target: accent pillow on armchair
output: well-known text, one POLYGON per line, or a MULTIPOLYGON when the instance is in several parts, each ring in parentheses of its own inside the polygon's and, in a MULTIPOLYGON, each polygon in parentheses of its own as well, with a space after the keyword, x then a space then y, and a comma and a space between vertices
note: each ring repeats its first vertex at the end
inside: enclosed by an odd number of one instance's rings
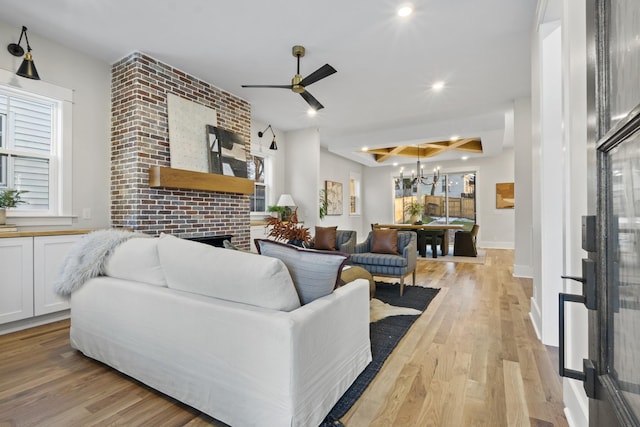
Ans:
POLYGON ((398 255, 398 229, 374 229, 373 234, 371 248, 371 252, 373 253, 398 255))
POLYGON ((323 227, 315 226, 314 249, 325 250, 336 250, 336 244, 337 226, 329 227, 323 227))

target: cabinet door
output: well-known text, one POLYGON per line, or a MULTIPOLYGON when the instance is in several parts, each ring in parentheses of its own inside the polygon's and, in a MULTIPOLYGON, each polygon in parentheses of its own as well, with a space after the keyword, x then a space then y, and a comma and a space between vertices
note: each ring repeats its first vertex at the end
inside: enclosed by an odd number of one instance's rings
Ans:
POLYGON ((59 236, 40 236, 34 237, 34 258, 33 269, 34 309, 35 315, 40 315, 68 309, 70 306, 68 300, 61 297, 56 294, 53 289, 53 283, 59 274, 62 263, 68 251, 83 235, 61 235, 59 236))
POLYGON ((0 324, 28 318, 33 316, 33 239, 29 237, 21 237, 19 238, 0 238, 0 324))

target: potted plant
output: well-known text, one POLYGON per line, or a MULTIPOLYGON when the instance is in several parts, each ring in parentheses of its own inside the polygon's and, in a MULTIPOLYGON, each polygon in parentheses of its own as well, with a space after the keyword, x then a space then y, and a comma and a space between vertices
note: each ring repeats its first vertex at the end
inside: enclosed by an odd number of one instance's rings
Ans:
POLYGON ((319 193, 319 216, 321 220, 327 215, 328 209, 328 203, 326 195, 326 192, 323 188, 319 193))
POLYGON ((21 199, 21 194, 25 193, 26 191, 17 190, 13 189, 7 189, 0 191, 0 225, 6 224, 6 208, 14 208, 21 204, 26 202, 21 199))
POLYGON ((276 213, 276 215, 278 219, 282 219, 283 214, 285 213, 286 207, 282 206, 268 206, 267 210, 271 213, 276 213))
POLYGON ((271 229, 267 236, 272 237, 276 240, 282 240, 288 243, 303 247, 307 247, 311 237, 308 228, 303 227, 302 225, 298 223, 297 211, 294 211, 291 216, 290 220, 285 222, 282 221, 278 218, 272 217, 267 220, 268 223, 267 227, 271 226, 271 229))
POLYGON ((421 222, 424 205, 416 201, 411 201, 405 208, 406 213, 410 216, 410 223, 415 224, 421 222))

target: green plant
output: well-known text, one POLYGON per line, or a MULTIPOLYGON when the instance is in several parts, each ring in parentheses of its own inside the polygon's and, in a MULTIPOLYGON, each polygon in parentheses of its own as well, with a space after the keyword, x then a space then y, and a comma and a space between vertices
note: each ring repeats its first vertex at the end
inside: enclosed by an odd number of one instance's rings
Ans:
POLYGON ((411 216, 416 216, 421 217, 422 213, 423 213, 424 205, 420 203, 415 201, 411 201, 405 208, 406 213, 411 216))
POLYGON ((267 210, 272 213, 275 212, 278 214, 278 217, 281 217, 284 212, 286 211, 286 207, 282 206, 268 206, 267 210))
POLYGON ((24 191, 12 189, 7 189, 0 192, 0 208, 15 208, 20 204, 27 203, 21 199, 21 194, 28 192, 24 191))
POLYGON ((328 203, 325 190, 323 188, 319 193, 319 216, 321 220, 327 215, 328 209, 328 203))

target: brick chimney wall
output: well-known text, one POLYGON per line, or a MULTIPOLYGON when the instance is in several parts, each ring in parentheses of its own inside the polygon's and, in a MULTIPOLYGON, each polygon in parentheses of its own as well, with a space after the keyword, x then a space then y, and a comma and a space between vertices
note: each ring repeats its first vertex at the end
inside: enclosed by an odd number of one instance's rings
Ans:
POLYGON ((170 166, 169 134, 167 100, 167 94, 171 93, 216 110, 217 114, 217 126, 239 133, 244 137, 247 151, 250 147, 250 105, 245 101, 183 72, 141 53, 133 53, 112 66, 111 136, 111 222, 113 227, 126 227, 142 232, 155 235, 163 232, 182 237, 200 237, 227 234, 233 235, 233 242, 242 248, 249 249, 249 197, 242 194, 149 188, 148 171, 150 166, 170 166))

